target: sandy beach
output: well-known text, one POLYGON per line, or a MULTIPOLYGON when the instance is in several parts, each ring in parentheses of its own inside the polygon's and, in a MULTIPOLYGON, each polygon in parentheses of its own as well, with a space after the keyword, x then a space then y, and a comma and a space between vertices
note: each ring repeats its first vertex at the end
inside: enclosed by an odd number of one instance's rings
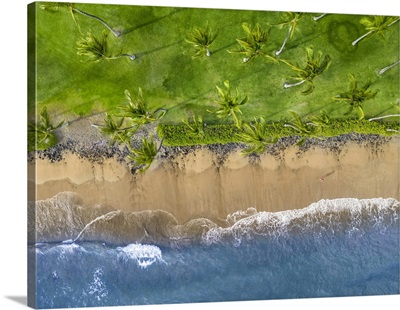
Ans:
POLYGON ((132 175, 127 164, 112 158, 105 159, 102 163, 94 162, 67 151, 63 155, 63 160, 53 162, 45 158, 37 158, 28 164, 28 187, 33 191, 36 182, 36 199, 41 200, 50 198, 59 193, 68 191, 80 194, 86 207, 100 205, 128 212, 161 209, 173 215, 180 224, 198 218, 206 218, 218 223, 234 212, 254 208, 258 211, 279 211, 303 208, 321 199, 348 198, 375 198, 379 197, 399 199, 399 139, 393 138, 377 147, 366 143, 347 142, 339 151, 334 152, 316 145, 305 151, 300 151, 298 146, 292 145, 281 152, 278 157, 265 153, 256 161, 251 161, 236 150, 229 153, 222 164, 218 164, 218 154, 204 147, 193 150, 184 155, 167 158, 158 158, 145 174, 132 175))

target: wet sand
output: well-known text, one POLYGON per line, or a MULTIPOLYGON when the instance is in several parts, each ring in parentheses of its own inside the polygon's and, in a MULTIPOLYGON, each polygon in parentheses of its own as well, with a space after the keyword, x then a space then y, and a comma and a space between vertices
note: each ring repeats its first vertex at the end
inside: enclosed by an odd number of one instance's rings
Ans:
POLYGON ((170 213, 181 223, 198 218, 206 218, 216 222, 239 210, 254 208, 258 211, 279 211, 303 208, 321 199, 348 198, 399 198, 399 139, 393 138, 388 142, 380 145, 378 149, 350 141, 340 152, 332 152, 327 149, 316 146, 306 151, 300 152, 298 146, 289 146, 281 155, 279 159, 267 154, 262 155, 259 161, 251 163, 237 151, 231 152, 221 167, 218 163, 217 154, 205 148, 199 149, 173 159, 157 159, 146 173, 138 175, 132 175, 127 164, 119 162, 112 158, 104 160, 102 164, 93 162, 68 152, 63 155, 63 160, 53 163, 46 159, 36 159, 35 164, 29 163, 29 189, 33 190, 36 181, 36 200, 48 199, 61 192, 70 191, 79 194, 87 207, 98 205, 108 206, 114 209, 130 212, 160 209, 170 213))

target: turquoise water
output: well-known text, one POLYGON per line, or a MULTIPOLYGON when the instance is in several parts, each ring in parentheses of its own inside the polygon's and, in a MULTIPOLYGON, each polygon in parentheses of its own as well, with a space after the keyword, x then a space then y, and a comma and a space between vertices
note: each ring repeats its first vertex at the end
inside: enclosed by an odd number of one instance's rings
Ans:
POLYGON ((354 296, 399 294, 400 273, 399 266, 399 205, 397 201, 379 206, 379 201, 355 206, 347 201, 338 201, 328 215, 324 204, 316 204, 303 211, 289 211, 281 213, 260 212, 238 220, 226 228, 214 228, 202 233, 200 241, 164 244, 131 243, 115 245, 98 242, 41 243, 29 247, 30 253, 36 254, 37 274, 37 308, 49 308, 149 304, 276 299, 340 296, 354 296))

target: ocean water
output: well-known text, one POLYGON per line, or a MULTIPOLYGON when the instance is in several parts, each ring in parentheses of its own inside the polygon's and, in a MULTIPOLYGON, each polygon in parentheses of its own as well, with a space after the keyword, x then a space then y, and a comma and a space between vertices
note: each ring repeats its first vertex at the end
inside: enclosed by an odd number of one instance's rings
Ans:
MULTIPOLYGON (((132 241, 114 243, 73 237, 63 242, 41 242, 29 246, 29 253, 36 256, 36 299, 38 308, 52 308, 177 303, 254 300, 399 294, 400 273, 399 234, 399 201, 392 199, 340 199, 319 201, 303 209, 275 213, 261 212, 251 209, 228 216, 226 228, 210 224, 204 230, 195 229, 191 234, 180 228, 180 237, 173 228, 162 236, 132 241)), ((113 216, 108 216, 106 221, 112 221, 113 216)), ((88 231, 88 224, 82 230, 88 231)))

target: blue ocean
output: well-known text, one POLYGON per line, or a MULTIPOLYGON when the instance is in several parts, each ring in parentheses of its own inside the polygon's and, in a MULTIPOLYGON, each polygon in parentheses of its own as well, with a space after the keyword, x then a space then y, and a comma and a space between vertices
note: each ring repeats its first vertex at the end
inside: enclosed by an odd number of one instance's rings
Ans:
POLYGON ((399 202, 394 199, 338 199, 319 201, 303 209, 279 212, 258 212, 252 208, 228 216, 226 227, 211 225, 206 221, 196 221, 177 227, 157 221, 158 230, 144 229, 147 235, 143 238, 120 236, 119 227, 131 227, 126 222, 133 221, 138 226, 137 218, 131 214, 111 213, 98 217, 82 227, 78 234, 71 229, 77 222, 76 213, 69 221, 70 228, 59 237, 76 234, 61 242, 54 240, 47 241, 41 222, 37 224, 40 242, 29 245, 29 254, 34 258, 36 277, 30 277, 30 285, 35 285, 37 291, 36 300, 37 308, 91 307, 106 306, 255 300, 399 294, 400 270, 399 202), (101 229, 111 236, 115 229, 116 239, 103 240, 101 229), (159 229, 164 224, 170 228, 159 229))

